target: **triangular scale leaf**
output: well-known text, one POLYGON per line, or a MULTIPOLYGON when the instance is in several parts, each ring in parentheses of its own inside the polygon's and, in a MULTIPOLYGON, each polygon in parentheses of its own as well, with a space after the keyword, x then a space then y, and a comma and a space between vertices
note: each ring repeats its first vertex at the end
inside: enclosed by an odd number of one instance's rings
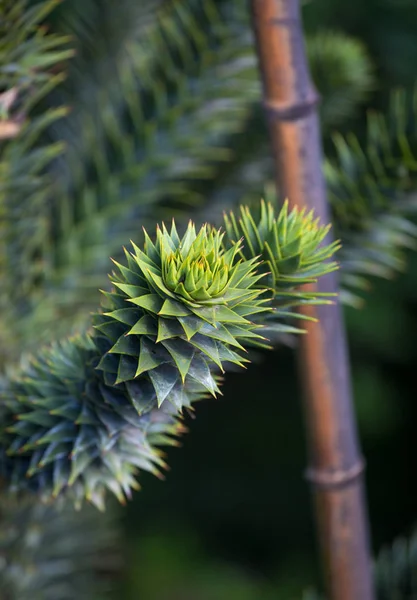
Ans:
POLYGON ((18 415, 17 418, 20 420, 28 421, 33 424, 48 428, 53 426, 56 421, 52 415, 43 410, 32 410, 30 412, 18 415))
POLYGON ((161 316, 184 317, 190 315, 190 310, 182 304, 174 300, 166 299, 162 306, 158 312, 161 316))
POLYGON ((125 328, 123 324, 115 320, 111 320, 101 324, 102 325, 95 325, 95 329, 101 332, 110 342, 114 344, 117 339, 124 334, 125 328))
POLYGON ((138 338, 133 336, 121 336, 114 345, 109 351, 112 354, 125 354, 131 356, 138 356, 140 348, 140 346, 138 338))
POLYGON ((228 330, 225 326, 221 325, 216 328, 209 324, 205 323, 201 329, 201 333, 205 336, 207 336, 217 340, 231 345, 244 350, 244 348, 235 338, 228 330))
POLYGON ((127 333, 127 335, 156 335, 157 331, 157 323, 155 318, 150 315, 146 314, 139 319, 127 333))
POLYGON ((95 445, 97 441, 96 438, 96 432, 95 427, 84 426, 80 428, 79 433, 75 439, 72 447, 71 456, 73 457, 84 452, 89 448, 95 445))
POLYGON ((291 274, 298 271, 299 267, 300 269, 301 256, 299 253, 298 255, 292 256, 281 260, 277 263, 277 267, 280 274, 291 274))
POLYGON ((136 375, 137 361, 136 357, 121 355, 120 357, 117 375, 117 378, 115 382, 116 385, 124 382, 132 380, 136 375))
POLYGON ((114 282, 113 284, 131 298, 134 298, 149 294, 149 289, 135 285, 131 285, 123 283, 114 282))
MULTIPOLYGON (((171 391, 167 399, 178 411, 182 411, 183 408, 189 408, 191 405, 191 401, 187 394, 185 389, 183 385, 175 385, 171 391)), ((161 430, 165 433, 166 429, 161 430)), ((172 443, 172 438, 170 442, 172 443)))
POLYGON ((158 402, 158 407, 160 407, 178 381, 178 370, 167 365, 164 365, 158 369, 154 370, 149 373, 149 376, 154 386, 158 402))
POLYGON ((56 442, 48 446, 39 462, 39 467, 43 467, 52 462, 61 458, 68 457, 70 452, 71 447, 68 443, 56 442))
POLYGON ((58 424, 42 436, 38 441, 38 445, 50 443, 58 441, 73 441, 77 431, 76 425, 65 421, 58 424))
POLYGON ((194 355, 194 350, 191 345, 187 342, 178 338, 173 340, 165 340, 161 342, 162 344, 168 351, 175 363, 180 373, 182 381, 185 381, 186 376, 188 372, 190 365, 194 355))
POLYGON ((136 308, 123 308, 125 309, 120 309, 107 313, 106 314, 116 320, 128 325, 132 326, 137 320, 138 312, 136 308))
POLYGON ((128 268, 113 259, 112 260, 112 261, 116 266, 119 270, 121 274, 121 277, 130 284, 136 284, 138 279, 138 275, 128 268))
POLYGON ((206 361, 200 356, 195 355, 190 367, 189 371, 189 375, 197 382, 207 390, 209 391, 211 395, 216 396, 216 393, 220 393, 214 377, 206 361))
POLYGON ((119 361, 117 355, 112 355, 107 352, 101 359, 98 365, 97 364, 97 369, 102 370, 108 373, 117 374, 119 361))
POLYGON ((145 229, 143 229, 145 241, 144 244, 145 252, 150 258, 154 264, 158 265, 160 262, 160 257, 158 252, 154 244, 145 229))
POLYGON ((81 410, 78 415, 74 422, 77 425, 93 425, 97 422, 97 418, 93 407, 86 403, 83 403, 81 410))
POLYGON ((128 301, 152 313, 158 314, 163 304, 163 300, 156 294, 147 294, 149 295, 142 296, 138 298, 130 299, 128 301))
POLYGON ((151 383, 145 379, 140 379, 135 381, 127 382, 126 387, 129 397, 135 409, 139 415, 149 412, 156 404, 156 396, 155 391, 151 383))
POLYGON ((157 343, 169 338, 179 337, 184 334, 183 329, 178 321, 173 319, 167 319, 160 317, 158 320, 158 333, 156 341, 157 343))
POLYGON ((140 350, 138 364, 136 372, 136 377, 143 373, 154 369, 169 360, 169 356, 160 345, 156 345, 148 338, 142 337, 140 341, 140 350))
POLYGON ((237 323, 248 324, 248 321, 234 311, 230 310, 227 306, 215 306, 215 319, 220 322, 227 323, 237 323))
POLYGON ((202 352, 210 359, 224 372, 220 358, 218 349, 216 341, 213 339, 200 334, 196 334, 189 343, 196 347, 202 352))
POLYGON ((60 459, 54 461, 53 466, 53 488, 52 493, 54 497, 57 497, 60 493, 67 485, 68 480, 70 472, 70 466, 68 460, 58 460, 60 459))
POLYGON ((178 320, 183 328, 187 338, 189 340, 199 331, 206 325, 209 327, 211 326, 196 316, 189 316, 187 317, 179 317, 178 320))
POLYGON ((50 414, 53 415, 60 416, 70 421, 76 422, 79 416, 80 411, 80 407, 78 402, 73 402, 75 401, 71 400, 67 402, 60 405, 52 410, 50 410, 50 414))
POLYGON ((244 368, 244 363, 249 363, 249 360, 242 357, 238 354, 226 346, 222 345, 219 349, 219 355, 221 360, 225 362, 229 362, 237 365, 244 368))
POLYGON ((113 411, 102 408, 98 413, 99 421, 104 425, 107 430, 110 437, 114 436, 121 431, 124 425, 124 421, 113 411))
POLYGON ((229 333, 234 337, 244 339, 265 339, 264 337, 257 333, 248 329, 239 327, 239 326, 233 324, 228 326, 229 333))
POLYGON ((72 486, 79 476, 91 463, 95 458, 97 453, 92 452, 90 450, 76 455, 71 462, 71 471, 70 476, 68 480, 68 485, 72 486))
POLYGON ((174 299, 176 295, 168 289, 165 284, 161 276, 152 272, 153 271, 149 270, 145 273, 152 286, 158 293, 158 290, 164 294, 164 296, 168 296, 174 299))
MULTIPOLYGON (((264 312, 271 312, 272 310, 269 305, 263 306, 259 304, 255 305, 256 304, 245 304, 234 307, 234 311, 240 316, 244 317, 264 312)), ((248 325, 249 321, 245 320, 248 325)))

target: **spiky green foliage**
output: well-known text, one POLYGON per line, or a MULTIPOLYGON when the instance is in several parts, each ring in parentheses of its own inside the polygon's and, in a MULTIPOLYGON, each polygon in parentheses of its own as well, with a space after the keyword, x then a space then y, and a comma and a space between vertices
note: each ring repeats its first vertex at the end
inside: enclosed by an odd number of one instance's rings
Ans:
MULTIPOLYGON (((376 277, 390 278, 405 267, 405 250, 415 248, 417 241, 417 229, 413 221, 416 211, 415 191, 417 187, 416 170, 417 141, 415 124, 417 112, 417 92, 398 91, 392 94, 387 113, 369 112, 365 139, 360 139, 352 134, 346 135, 338 134, 333 137, 334 151, 325 163, 325 172, 336 237, 341 240, 342 249, 339 255, 341 266, 342 301, 353 306, 360 306, 363 292, 369 288, 371 278, 376 277)), ((272 165, 267 157, 263 158, 261 153, 243 164, 240 178, 228 190, 228 196, 233 199, 234 195, 251 199, 256 197, 257 192, 272 175, 272 165), (245 177, 244 171, 255 176, 250 183, 245 177)))
POLYGON ((115 553, 118 544, 113 511, 109 510, 104 516, 88 506, 78 513, 70 506, 59 503, 52 506, 33 502, 27 498, 3 497, 0 501, 0 597, 4 600, 97 600, 108 598, 120 565, 115 553))
POLYGON ((320 114, 323 125, 326 129, 334 128, 342 123, 356 112, 361 103, 367 98, 375 86, 373 68, 366 49, 360 41, 339 33, 325 31, 307 38, 308 53, 311 75, 316 86, 323 100, 320 107, 320 114))
POLYGON ((12 378, 1 395, 3 410, 0 438, 0 472, 14 490, 31 489, 45 497, 67 494, 79 505, 84 498, 102 508, 106 491, 110 490, 121 502, 138 487, 136 476, 139 469, 158 474, 165 465, 158 445, 177 443, 176 438, 184 429, 180 419, 182 411, 206 395, 218 393, 219 373, 230 363, 241 365, 247 360, 240 354, 249 345, 264 343, 256 331, 268 322, 263 316, 274 310, 276 299, 283 296, 287 308, 305 302, 322 302, 307 293, 294 293, 295 282, 324 274, 335 265, 325 263, 337 248, 334 244, 319 250, 328 229, 308 215, 283 208, 275 219, 272 209, 264 206, 261 213, 270 220, 253 226, 252 233, 258 237, 267 237, 269 227, 283 236, 269 247, 268 259, 277 267, 274 280, 265 286, 261 259, 240 257, 241 243, 224 244, 224 233, 204 225, 198 232, 192 222, 181 238, 173 222, 170 230, 158 228, 154 241, 146 233, 143 251, 133 243, 133 252, 126 252, 126 265, 116 263, 118 271, 111 276, 112 290, 105 293, 105 308, 94 317, 95 333, 57 343, 42 351, 12 378), (297 243, 303 258, 291 266, 292 278, 285 274, 283 255, 291 257, 297 243), (288 288, 291 292, 290 299, 285 297, 288 288))
MULTIPOLYGON (((149 216, 154 220, 158 206, 171 211, 173 199, 188 207, 196 204, 196 194, 191 192, 188 182, 214 175, 214 165, 227 160, 229 152, 225 145, 229 135, 241 127, 247 113, 247 100, 257 97, 259 86, 250 83, 256 78, 254 55, 249 62, 237 42, 238 32, 233 35, 226 31, 213 3, 204 18, 204 29, 182 3, 176 3, 145 36, 124 41, 122 56, 115 54, 117 62, 106 75, 107 86, 94 89, 65 122, 52 128, 53 139, 69 139, 70 146, 64 160, 55 162, 54 175, 61 189, 56 194, 43 261, 53 268, 45 272, 32 290, 32 294, 45 293, 44 301, 31 307, 28 321, 20 318, 19 335, 29 341, 37 329, 47 334, 52 313, 65 333, 78 315, 81 320, 97 304, 97 289, 105 271, 107 254, 117 255, 124 240, 137 236, 136 232, 149 216), (196 152, 195 131, 204 133, 205 141, 196 152), (241 99, 227 101, 237 87, 246 91, 241 99), (195 55, 194 42, 198 42, 198 59, 195 55), (79 294, 79 286, 83 286, 83 294, 79 294), (150 62, 144 59, 149 52, 150 62)), ((68 100, 61 93, 58 101, 68 100)), ((73 90, 74 80, 68 82, 73 90)))
POLYGON ((239 219, 232 213, 225 215, 225 224, 229 241, 233 246, 241 237, 246 240, 245 246, 239 248, 239 253, 245 258, 261 256, 264 262, 264 269, 268 276, 262 283, 275 290, 279 296, 281 288, 287 288, 315 282, 319 276, 337 269, 337 264, 333 262, 326 263, 324 268, 323 263, 333 256, 340 246, 337 241, 327 245, 322 244, 330 230, 330 225, 320 228, 319 219, 314 219, 314 211, 308 212, 304 209, 300 211, 296 208, 289 213, 287 201, 277 215, 272 204, 261 200, 259 215, 253 214, 249 207, 241 207, 239 219))
MULTIPOLYGON (((229 197, 239 201, 250 188, 258 198, 263 184, 264 171, 256 166, 240 169, 245 154, 253 152, 262 163, 266 135, 259 114, 260 88, 247 5, 240 0, 219 4, 213 0, 166 2, 156 19, 142 19, 144 9, 152 3, 123 3, 123 9, 115 12, 112 1, 89 0, 80 6, 79 2, 65 3, 54 12, 52 22, 57 31, 73 35, 78 55, 71 61, 68 80, 48 101, 54 105, 69 104, 73 107, 69 117, 49 127, 47 139, 54 143, 64 141, 69 145, 65 158, 54 161, 53 174, 56 185, 53 203, 48 202, 37 212, 43 219, 23 221, 13 236, 21 251, 13 256, 25 266, 35 253, 39 270, 35 279, 25 280, 26 290, 19 299, 18 316, 10 314, 7 320, 15 323, 9 342, 9 356, 17 356, 20 347, 30 348, 35 338, 49 339, 87 321, 85 315, 97 304, 97 290, 106 270, 106 257, 109 253, 119 259, 120 246, 130 237, 136 238, 140 226, 154 220, 161 207, 166 215, 174 209, 204 207, 207 201, 214 212, 213 194, 222 201, 228 197, 228 173, 238 173, 239 191, 229 197), (253 176, 257 181, 255 187, 246 180, 253 176), (38 233, 39 222, 43 227, 42 234, 38 233)), ((347 74, 336 81, 331 74, 335 51, 318 40, 311 38, 311 61, 325 104, 338 90, 355 105, 368 87, 369 62, 363 50, 346 53, 346 68, 337 71, 347 74), (350 61, 356 65, 362 51, 361 69, 349 68, 350 61)), ((21 289, 11 270, 8 275, 15 294, 21 289)))
MULTIPOLYGON (((325 173, 336 237, 340 239, 343 248, 339 256, 341 266, 342 302, 356 306, 360 305, 363 291, 369 288, 372 277, 391 277, 404 268, 405 262, 404 250, 416 248, 417 229, 413 221, 416 211, 415 191, 417 187, 416 172, 417 141, 415 124, 417 112, 417 92, 398 91, 392 94, 387 114, 372 112, 368 113, 366 135, 363 140, 352 134, 346 135, 338 134, 333 137, 334 151, 325 163, 325 173)), ((242 170, 255 176, 250 183, 243 174, 227 192, 232 199, 235 194, 250 200, 255 198, 258 190, 272 177, 272 165, 269 160, 258 155, 244 164, 242 170)))
POLYGON ((180 434, 181 426, 169 408, 160 413, 150 411, 142 418, 132 405, 137 398, 138 405, 144 396, 150 409, 155 402, 155 395, 146 382, 129 388, 130 397, 124 389, 107 386, 96 369, 100 356, 91 338, 86 336, 70 339, 45 349, 13 378, 2 396, 3 409, 1 443, 3 453, 1 463, 2 476, 9 482, 12 491, 29 488, 45 498, 59 496, 63 490, 70 490, 69 494, 77 506, 85 498, 102 509, 105 490, 111 490, 121 502, 137 485, 134 477, 138 467, 156 474, 163 463, 159 451, 151 445, 160 441, 160 427, 162 422, 164 431, 163 441, 169 442, 169 436, 180 434))
POLYGON ((417 130, 416 126, 417 108, 417 89, 412 94, 401 91, 392 94, 387 116, 377 113, 368 114, 366 137, 363 141, 352 135, 345 137, 335 136, 336 158, 326 164, 326 175, 338 233, 343 241, 343 250, 340 255, 345 300, 355 304, 359 300, 357 292, 366 288, 370 276, 390 277, 404 268, 404 249, 415 248, 417 243, 417 227, 412 223, 417 207, 415 196, 417 188, 417 130))
POLYGON ((238 244, 225 252, 222 244, 223 234, 214 230, 208 232, 204 225, 197 234, 194 224, 190 223, 184 236, 179 238, 174 222, 169 233, 165 227, 158 229, 155 244, 147 235, 143 251, 134 245, 134 253, 126 253, 127 266, 118 265, 119 273, 111 278, 116 290, 107 296, 108 305, 104 314, 96 316, 95 326, 112 345, 99 364, 110 384, 130 381, 147 372, 160 405, 167 397, 181 408, 181 389, 188 376, 213 394, 219 390, 210 372, 210 364, 214 363, 222 372, 224 361, 242 365, 242 357, 236 352, 248 339, 261 337, 253 331, 256 327, 250 319, 252 315, 266 310, 262 290, 256 285, 260 278, 255 272, 257 260, 236 260, 238 244), (176 400, 177 388, 180 394, 176 400))
POLYGON ((298 286, 316 282, 318 277, 331 272, 338 268, 337 263, 329 260, 339 248, 339 242, 324 243, 331 227, 321 227, 313 212, 300 211, 296 208, 289 213, 286 201, 277 215, 271 202, 261 201, 260 209, 241 206, 238 218, 232 212, 224 217, 228 243, 233 246, 242 236, 246 241, 245 245, 239 249, 239 254, 246 259, 259 256, 264 260, 260 270, 265 276, 260 283, 272 290, 271 305, 274 310, 263 317, 263 325, 267 327, 265 334, 272 340, 282 339, 282 335, 302 331, 290 321, 294 321, 294 308, 298 305, 328 303, 327 294, 322 297, 316 293, 300 292, 298 286))
MULTIPOLYGON (((48 0, 31 5, 29 0, 3 0, 0 4, 0 312, 0 368, 16 354, 17 323, 37 299, 29 295, 49 267, 44 259, 50 224, 50 206, 53 200, 54 181, 49 168, 63 150, 63 140, 45 140, 46 130, 56 124, 67 112, 58 104, 43 105, 64 79, 63 66, 73 53, 68 47, 68 37, 47 32, 46 21, 59 2, 48 0)), ((23 497, 7 497, 2 479, 0 505, 0 595, 3 600, 43 600, 104 599, 107 595, 108 585, 101 585, 101 575, 113 566, 108 561, 107 545, 115 540, 113 520, 109 515, 99 525, 97 516, 90 511, 75 514, 72 507, 47 507, 23 497)), ((2 402, 0 412, 2 416, 9 412, 2 402)))
MULTIPOLYGON (((265 148, 266 132, 259 124, 259 87, 247 14, 237 0, 218 10, 215 3, 180 2, 145 29, 136 20, 142 6, 126 2, 120 14, 130 27, 121 26, 111 40, 106 28, 115 16, 110 1, 97 12, 83 3, 80 21, 79 2, 65 3, 55 14, 59 30, 77 34, 78 56, 71 68, 68 84, 46 102, 55 107, 69 102, 75 106, 70 119, 59 122, 51 111, 47 120, 40 104, 20 110, 24 100, 40 95, 41 83, 53 85, 62 77, 53 75, 50 65, 24 71, 29 85, 2 97, 3 123, 18 133, 2 147, 15 162, 14 181, 26 184, 13 196, 8 192, 1 204, 6 246, 7 268, 1 273, 3 304, 1 328, 7 359, 18 354, 22 345, 38 344, 39 337, 55 335, 78 321, 85 322, 88 308, 93 308, 108 252, 117 256, 117 247, 130 236, 135 237, 139 224, 154 216, 157 207, 181 207, 210 202, 210 212, 215 212, 214 198, 234 202, 245 195, 256 196, 271 172, 265 148), (39 163, 27 163, 17 149, 24 141, 39 163), (66 160, 56 160, 63 140, 70 143, 66 160), (44 147, 54 159, 53 168, 46 174, 44 147), (59 187, 45 193, 50 173, 59 187), (38 130, 28 127, 36 122, 37 110, 42 116, 38 130), (30 185, 39 182, 38 195, 33 197, 30 185), (22 116, 32 117, 22 128, 22 116)), ((110 487, 120 497, 134 485, 135 468, 131 463, 142 457, 149 437, 138 451, 137 436, 150 413, 158 423, 158 435, 179 431, 172 402, 159 400, 152 379, 159 367, 141 372, 133 383, 129 381, 111 386, 91 364, 109 350, 110 338, 100 332, 92 338, 78 338, 71 350, 56 346, 24 370, 27 382, 15 377, 13 387, 20 399, 8 392, 6 421, 11 428, 4 437, 11 446, 16 423, 12 415, 23 414, 27 436, 18 453, 12 449, 3 462, 6 475, 37 489, 45 484, 45 494, 55 486, 53 464, 62 460, 62 493, 69 488, 77 500, 86 494, 100 506, 105 489, 110 487), (86 456, 85 473, 100 471, 96 484, 88 492, 80 468, 81 429, 86 423, 76 423, 75 414, 91 411, 93 423, 90 428, 92 456, 86 456), (117 421, 125 409, 134 416, 134 426, 120 426, 120 435, 111 434, 110 420, 105 426, 102 391, 113 394, 105 406, 117 421), (59 447, 47 435, 60 424, 74 436, 63 443, 70 456, 59 456, 59 447), (112 438, 117 465, 109 465, 102 436, 112 438), (65 361, 80 368, 79 374, 65 372, 65 361), (57 398, 64 403, 64 416, 55 413, 57 398), (41 425, 44 444, 33 444, 41 425), (33 385, 37 377, 45 386, 33 385), (87 392, 82 381, 90 381, 87 392), (49 395, 52 386, 58 396, 49 395)), ((356 249, 372 242, 365 262, 367 274, 397 269, 397 247, 411 242, 415 231, 402 219, 404 207, 396 203, 400 219, 383 218, 374 204, 364 220, 357 208, 364 200, 348 194, 344 210, 336 214, 341 235, 345 242, 346 286, 362 284, 355 276, 363 266, 356 249)), ((337 38, 327 45, 318 38, 308 42, 312 69, 323 98, 324 131, 343 113, 358 103, 369 86, 366 53, 341 54, 338 70, 347 80, 336 79, 334 68, 337 38), (341 101, 350 98, 339 112, 333 110, 341 101)), ((293 302, 312 299, 296 297, 293 289, 281 288, 280 304, 289 316, 293 302)), ((252 328, 278 315, 280 329, 286 327, 283 312, 254 314, 252 328)), ((146 466, 154 470, 162 461, 153 441, 146 466)), ((331 186, 347 179, 343 166, 332 173, 331 186)), ((32 45, 51 39, 41 28, 30 40, 32 45)), ((184 390, 179 399, 169 396, 179 406, 192 404, 184 390)), ((301 259, 306 268, 303 254, 289 252, 289 261, 301 259)), ((159 323, 160 317, 143 309, 144 315, 159 323)), ((148 332, 147 337, 161 350, 161 342, 148 332)), ((118 324, 121 337, 131 323, 118 324)), ((178 366, 172 362, 161 369, 164 373, 178 366)), ((402 151, 407 146, 399 126, 400 135, 402 151)), ((112 291, 112 301, 126 295, 112 291)), ((210 368, 217 363, 203 353, 210 368)), ((185 335, 183 341, 202 353, 185 335)), ((406 153, 392 164, 403 165, 406 153)), ((403 171, 394 166, 393 180, 403 171)), ((271 261, 274 276, 279 270, 275 261, 271 261)), ((24 3, 12 2, 17 12, 24 3)), ((356 149, 350 156, 358 162, 356 149)), ((413 140, 411 127, 406 137, 413 140)), ((186 385, 192 384, 188 371, 186 385)))
POLYGON ((10 319, 10 307, 15 306, 17 312, 24 312, 28 295, 46 266, 37 250, 45 245, 48 234, 48 204, 51 200, 51 178, 45 168, 62 152, 63 146, 61 140, 45 144, 40 141, 45 130, 66 114, 65 108, 56 107, 38 113, 39 102, 64 79, 62 73, 54 73, 53 69, 71 56, 73 51, 66 49, 67 37, 48 34, 42 23, 57 4, 56 0, 41 3, 30 9, 26 0, 5 0, 0 7, 0 219, 0 311, 5 315, 0 328, 0 345, 2 349, 14 338, 12 331, 7 335, 10 319))
POLYGON ((399 538, 395 540, 393 544, 382 549, 379 553, 374 565, 375 573, 375 579, 377 595, 378 600, 414 600, 417 596, 417 534, 413 533, 409 538, 399 538))

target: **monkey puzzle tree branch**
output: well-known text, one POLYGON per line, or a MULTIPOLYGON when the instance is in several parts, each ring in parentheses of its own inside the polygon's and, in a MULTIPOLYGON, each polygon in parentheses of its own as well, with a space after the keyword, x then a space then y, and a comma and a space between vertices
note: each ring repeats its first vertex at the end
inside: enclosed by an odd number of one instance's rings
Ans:
MULTIPOLYGON (((363 463, 358 442, 351 394, 349 366, 343 322, 339 303, 330 306, 308 306, 303 309, 306 315, 317 318, 319 322, 306 322, 307 335, 300 340, 299 355, 302 382, 304 390, 306 426, 309 446, 310 464, 307 475, 314 489, 318 528, 329 595, 334 600, 369 600, 374 599, 368 541, 368 530, 362 480, 363 463)), ((312 208, 323 222, 330 222, 321 162, 322 157, 317 108, 318 97, 311 81, 304 48, 298 0, 252 0, 253 19, 264 91, 265 108, 268 118, 276 170, 277 187, 293 206, 312 208)), ((312 287, 312 291, 338 291, 337 275, 331 272, 312 287)))
POLYGON ((66 339, 42 349, 0 386, 0 475, 13 491, 32 490, 48 499, 67 495, 79 506, 85 499, 102 509, 109 490, 123 503, 138 486, 138 471, 146 470, 160 477, 166 465, 161 453, 160 445, 178 445, 177 438, 185 429, 181 421, 182 413, 206 395, 217 396, 221 375, 231 363, 242 366, 248 362, 245 346, 271 347, 263 334, 266 323, 278 332, 288 330, 287 311, 275 309, 276 302, 293 313, 299 304, 326 301, 296 290, 297 284, 308 282, 338 267, 328 260, 338 247, 334 244, 322 246, 328 227, 319 225, 312 215, 295 210, 288 213, 286 205, 276 216, 272 206, 262 204, 260 221, 256 223, 249 210, 242 206, 243 219, 238 219, 231 213, 228 219, 237 226, 237 242, 231 228, 227 234, 206 225, 197 232, 191 221, 184 236, 180 238, 173 221, 170 231, 162 224, 153 240, 146 232, 143 249, 132 243, 132 251, 125 250, 125 262, 115 264, 110 292, 103 291, 103 306, 93 317, 94 328, 87 334, 66 339), (246 237, 249 257, 245 257, 241 228, 246 237), (253 257, 255 238, 261 245, 253 257), (278 276, 285 266, 286 276, 278 276), (278 278, 271 278, 275 268, 278 278))

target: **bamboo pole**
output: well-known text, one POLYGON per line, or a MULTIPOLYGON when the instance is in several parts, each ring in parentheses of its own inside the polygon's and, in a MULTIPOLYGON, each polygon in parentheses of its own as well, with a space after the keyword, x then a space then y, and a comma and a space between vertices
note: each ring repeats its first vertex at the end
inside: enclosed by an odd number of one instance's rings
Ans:
MULTIPOLYGON (((318 323, 307 322, 307 334, 301 338, 299 356, 310 464, 306 473, 314 492, 317 524, 327 589, 331 600, 373 600, 375 596, 372 583, 367 520, 363 489, 363 461, 360 452, 352 403, 350 375, 343 321, 340 307, 337 301, 333 306, 307 307, 304 312, 319 319, 318 323)), ((264 99, 273 149, 277 187, 293 206, 312 208, 325 224, 330 221, 322 169, 322 155, 317 108, 318 98, 310 77, 306 58, 298 0, 251 0, 253 20, 264 93, 264 99)), ((337 275, 332 274, 323 278, 316 289, 326 291, 338 291, 337 275)))

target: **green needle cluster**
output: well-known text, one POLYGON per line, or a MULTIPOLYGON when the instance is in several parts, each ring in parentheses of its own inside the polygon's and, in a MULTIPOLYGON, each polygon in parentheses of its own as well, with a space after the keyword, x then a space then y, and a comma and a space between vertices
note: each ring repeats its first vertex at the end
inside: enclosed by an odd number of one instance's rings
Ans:
POLYGON ((338 268, 337 263, 329 260, 340 247, 339 242, 324 243, 332 226, 321 226, 313 211, 293 209, 290 213, 287 200, 277 216, 273 206, 270 202, 261 201, 259 210, 252 211, 246 206, 241 206, 239 218, 232 213, 224 217, 228 239, 231 244, 237 244, 239 239, 245 238, 245 246, 240 248, 240 256, 247 259, 258 255, 263 259, 264 269, 269 273, 264 281, 273 291, 315 282, 317 278, 338 268))
MULTIPOLYGON (((106 309, 95 317, 94 322, 103 351, 108 348, 99 364, 108 385, 125 383, 128 389, 142 376, 151 383, 159 406, 167 399, 179 409, 186 404, 188 398, 184 394, 184 386, 191 382, 214 395, 219 391, 214 373, 218 370, 224 371, 224 363, 231 362, 242 366, 245 359, 240 355, 246 340, 262 337, 254 331, 261 326, 252 322, 251 316, 267 310, 262 288, 258 284, 262 276, 255 271, 260 262, 255 259, 245 260, 238 257, 239 245, 225 250, 222 243, 224 234, 203 226, 197 234, 194 224, 190 223, 183 237, 179 237, 174 223, 169 231, 164 227, 157 229, 155 244, 146 233, 143 251, 133 244, 133 252, 126 252, 126 265, 116 263, 118 271, 111 278, 115 290, 106 294, 106 309)), ((138 398, 137 405, 139 411, 149 405, 138 398)))
POLYGON ((337 244, 323 245, 328 228, 320 226, 313 216, 295 210, 289 213, 286 204, 276 216, 271 205, 261 204, 260 221, 255 222, 248 208, 242 208, 240 220, 230 214, 224 232, 205 225, 198 230, 191 221, 181 237, 173 222, 169 231, 163 224, 152 240, 146 232, 142 249, 133 243, 130 251, 125 250, 125 264, 115 262, 116 269, 110 277, 112 289, 103 293, 103 308, 93 316, 93 327, 90 332, 64 340, 42 350, 11 377, 1 393, 2 425, 0 432, 0 474, 14 490, 30 489, 46 498, 67 495, 78 505, 85 499, 102 509, 107 490, 112 492, 122 503, 138 487, 137 476, 141 469, 160 476, 165 464, 160 445, 178 445, 178 437, 185 429, 181 419, 184 409, 191 409, 196 401, 219 392, 220 377, 231 363, 242 366, 247 362, 247 347, 268 341, 258 332, 270 326, 270 318, 277 318, 279 327, 285 328, 276 305, 276 299, 293 294, 288 304, 293 308, 304 301, 319 302, 318 298, 302 291, 293 292, 297 285, 312 280, 334 268, 335 264, 326 262, 336 249, 337 244))

